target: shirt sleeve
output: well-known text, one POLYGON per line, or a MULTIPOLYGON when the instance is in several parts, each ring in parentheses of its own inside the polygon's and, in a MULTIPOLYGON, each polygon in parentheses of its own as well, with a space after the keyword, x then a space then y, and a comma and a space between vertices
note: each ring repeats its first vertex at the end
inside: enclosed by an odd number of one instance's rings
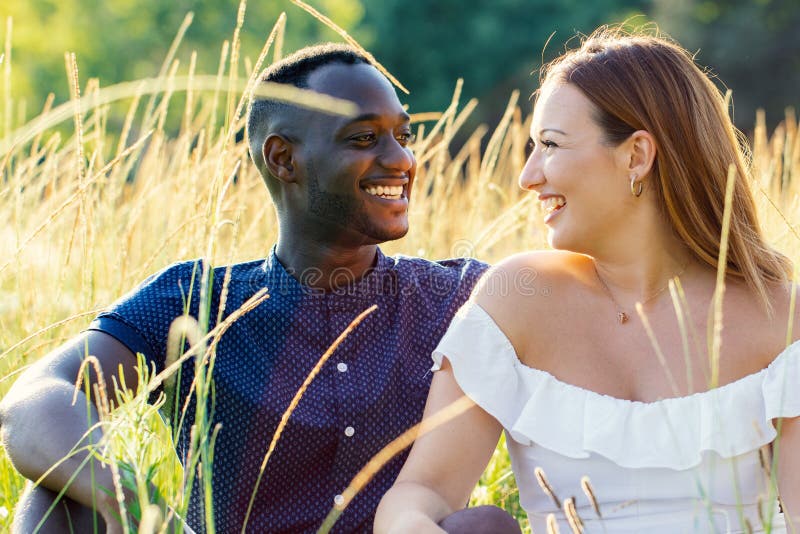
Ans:
POLYGON ((445 291, 439 291, 443 308, 439 311, 448 324, 454 315, 469 298, 475 286, 481 277, 488 269, 490 265, 474 259, 451 259, 437 262, 453 274, 443 282, 445 286, 433 287, 435 294, 439 288, 445 291))
POLYGON ((143 283, 99 314, 95 320, 89 325, 88 330, 99 331, 109 334, 118 340, 134 353, 142 353, 149 363, 155 363, 157 371, 163 370, 166 359, 167 341, 170 327, 176 318, 189 314, 196 318, 200 291, 200 283, 203 273, 203 264, 199 259, 172 265, 146 279, 143 283))
POLYGON ((469 298, 474 287, 484 272, 488 269, 488 265, 473 259, 456 258, 431 262, 418 261, 422 267, 417 273, 416 285, 412 287, 419 292, 420 297, 417 302, 417 318, 420 325, 417 330, 426 345, 430 344, 431 350, 443 335, 456 312, 469 298))

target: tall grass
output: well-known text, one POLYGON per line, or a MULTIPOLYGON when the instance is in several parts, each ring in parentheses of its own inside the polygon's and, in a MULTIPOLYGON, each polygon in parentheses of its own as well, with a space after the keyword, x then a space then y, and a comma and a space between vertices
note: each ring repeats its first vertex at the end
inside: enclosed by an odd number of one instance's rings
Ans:
MULTIPOLYGON (((148 274, 177 260, 204 257, 219 265, 263 257, 277 237, 275 213, 262 180, 249 160, 246 143, 238 135, 244 127, 242 97, 269 54, 280 59, 285 19, 281 17, 257 58, 238 48, 242 9, 231 41, 223 46, 217 73, 212 76, 195 73, 195 55, 187 66, 174 59, 183 27, 158 77, 103 89, 95 79, 83 80, 72 56, 67 61, 74 100, 55 108, 51 99, 35 117, 24 118, 24 106, 8 92, 12 75, 10 40, 5 45, 0 148, 0 211, 6 222, 0 228, 0 396, 31 362, 83 329, 98 310, 135 286, 148 274)), ((479 127, 473 132, 459 131, 477 102, 460 102, 460 84, 454 84, 453 102, 445 111, 412 115, 418 137, 414 146, 419 166, 410 212, 411 232, 402 240, 384 245, 384 251, 436 258, 468 255, 492 262, 519 250, 546 247, 540 213, 515 182, 524 161, 529 109, 519 107, 517 93, 511 95, 506 113, 496 128, 479 127), (467 139, 460 149, 450 150, 456 133, 467 139)), ((786 119, 770 134, 761 115, 757 116, 752 136, 754 186, 764 227, 772 243, 800 262, 800 139, 795 113, 787 111, 786 119)), ((137 491, 148 493, 147 483, 154 483, 177 510, 185 509, 188 488, 171 450, 171 434, 142 396, 121 392, 124 407, 100 421, 112 437, 111 455, 133 469, 137 491)), ((522 518, 506 452, 502 442, 473 495, 473 503, 499 503, 522 518)), ((0 530, 7 528, 24 482, 0 451, 0 530)), ((150 522, 157 514, 143 502, 142 512, 150 522)), ((142 389, 150 378, 143 372, 142 389)))

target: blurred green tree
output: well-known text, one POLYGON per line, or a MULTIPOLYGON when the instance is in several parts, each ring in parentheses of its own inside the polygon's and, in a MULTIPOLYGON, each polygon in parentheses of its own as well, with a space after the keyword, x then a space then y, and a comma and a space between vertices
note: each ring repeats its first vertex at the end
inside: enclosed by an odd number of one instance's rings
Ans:
MULTIPOLYGON (((192 51, 198 52, 198 72, 214 74, 217 69, 223 40, 231 40, 237 19, 238 0, 66 0, 3 0, 0 5, 0 35, 4 43, 8 34, 7 18, 14 19, 11 32, 12 54, 12 70, 11 89, 16 101, 26 100, 28 116, 36 116, 49 92, 55 93, 58 102, 66 100, 69 94, 64 58, 67 51, 76 53, 82 84, 90 77, 99 78, 102 86, 157 75, 161 64, 186 14, 191 11, 195 15, 176 57, 181 61, 181 72, 186 73, 192 51)), ((251 2, 247 7, 242 34, 241 57, 255 61, 270 31, 282 11, 288 14, 284 51, 290 51, 313 42, 342 39, 288 0, 272 0, 268 2, 251 2)), ((353 31, 362 19, 364 10, 360 0, 319 0, 315 5, 348 31, 353 31)))
MULTIPOLYGON (((511 90, 518 87, 527 95, 537 86, 536 70, 561 50, 563 43, 577 32, 589 32, 601 23, 623 21, 642 12, 647 16, 632 18, 633 25, 653 20, 691 50, 699 50, 698 61, 711 67, 734 92, 737 124, 746 128, 752 126, 755 107, 766 107, 771 124, 782 118, 784 107, 797 102, 796 89, 800 81, 800 3, 796 0, 596 0, 592 3, 579 0, 471 0, 403 1, 311 0, 312 4, 359 40, 413 92, 406 99, 413 111, 441 110, 447 105, 458 77, 465 78, 464 96, 482 99, 474 120, 493 122, 505 106, 511 90), (555 32, 549 46, 544 43, 555 32)), ((233 35, 239 2, 233 0, 4 0, 0 1, 0 43, 9 35, 6 19, 13 16, 11 67, 10 87, 15 100, 14 122, 19 124, 20 104, 24 100, 28 117, 36 116, 48 93, 54 92, 59 103, 69 95, 64 66, 64 51, 76 52, 82 83, 94 76, 104 85, 155 75, 187 11, 196 13, 177 56, 185 73, 192 50, 198 52, 198 73, 213 73, 217 70, 222 42, 233 35)), ((282 10, 288 12, 285 52, 313 42, 342 39, 288 0, 249 3, 242 33, 241 57, 254 60, 282 10)))
POLYGON ((596 0, 590 3, 579 0, 565 0, 558 2, 546 0, 475 0, 468 2, 457 0, 439 0, 435 2, 409 2, 402 0, 384 0, 379 4, 366 4, 364 21, 372 35, 372 52, 389 67, 412 92, 408 99, 415 111, 441 110, 448 104, 457 78, 464 78, 464 96, 481 98, 480 112, 486 117, 495 116, 504 109, 511 89, 520 87, 524 94, 532 92, 538 85, 537 73, 544 59, 550 59, 563 49, 561 45, 577 31, 589 32, 602 23, 619 22, 641 13, 648 2, 644 0, 596 0), (545 50, 545 43, 554 31, 553 39, 545 50))
POLYGON ((687 48, 698 52, 697 59, 700 63, 709 66, 725 86, 732 89, 735 113, 734 120, 740 128, 751 129, 754 122, 755 110, 762 107, 766 110, 768 123, 773 125, 783 119, 785 106, 800 104, 798 93, 800 85, 800 4, 797 0, 654 0, 652 14, 665 30, 687 48))

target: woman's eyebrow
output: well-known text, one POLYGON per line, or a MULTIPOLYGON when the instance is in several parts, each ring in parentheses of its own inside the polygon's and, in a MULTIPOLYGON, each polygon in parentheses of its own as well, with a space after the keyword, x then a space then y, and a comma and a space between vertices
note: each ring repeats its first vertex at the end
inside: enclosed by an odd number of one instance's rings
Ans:
POLYGON ((546 132, 552 132, 557 133, 563 135, 567 135, 564 131, 554 128, 544 128, 539 131, 540 135, 546 132))

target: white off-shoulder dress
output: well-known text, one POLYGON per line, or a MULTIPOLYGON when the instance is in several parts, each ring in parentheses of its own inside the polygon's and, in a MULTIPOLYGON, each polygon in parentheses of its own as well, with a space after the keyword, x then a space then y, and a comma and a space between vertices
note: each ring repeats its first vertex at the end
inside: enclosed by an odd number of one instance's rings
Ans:
POLYGON ((450 361, 455 377, 462 390, 504 426, 521 504, 527 511, 534 533, 545 533, 548 513, 555 515, 562 533, 571 532, 565 515, 538 484, 533 471, 540 466, 559 501, 573 496, 586 533, 634 533, 749 532, 787 532, 767 470, 763 467, 759 449, 776 439, 775 418, 800 416, 800 341, 780 353, 767 368, 721 387, 692 395, 645 403, 614 398, 562 382, 549 373, 522 364, 506 336, 480 306, 470 301, 459 311, 434 353, 434 370, 438 370, 444 357, 450 361), (581 478, 588 476, 599 506, 599 518, 581 487, 581 478))

